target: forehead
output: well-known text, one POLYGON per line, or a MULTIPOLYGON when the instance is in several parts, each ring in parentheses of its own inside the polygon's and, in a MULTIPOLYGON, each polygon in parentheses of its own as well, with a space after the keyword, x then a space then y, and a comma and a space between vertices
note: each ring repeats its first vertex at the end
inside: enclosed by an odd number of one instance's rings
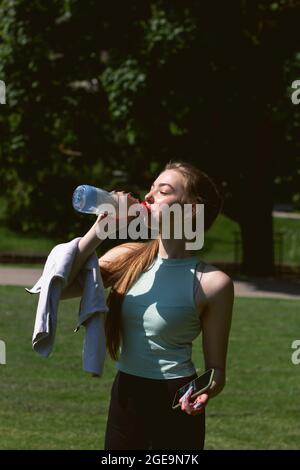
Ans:
POLYGON ((164 183, 168 183, 172 185, 173 187, 178 188, 183 188, 184 186, 184 179, 183 175, 179 172, 175 170, 165 170, 156 178, 155 183, 155 184, 164 183))

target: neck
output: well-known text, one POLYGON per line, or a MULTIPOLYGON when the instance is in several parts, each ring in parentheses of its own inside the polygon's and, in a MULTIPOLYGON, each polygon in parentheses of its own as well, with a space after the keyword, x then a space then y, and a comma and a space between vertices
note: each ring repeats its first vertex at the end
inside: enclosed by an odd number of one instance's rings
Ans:
POLYGON ((183 258, 192 256, 196 255, 196 251, 186 250, 185 247, 185 240, 179 239, 162 239, 160 235, 159 238, 159 247, 158 251, 159 255, 163 258, 183 258))

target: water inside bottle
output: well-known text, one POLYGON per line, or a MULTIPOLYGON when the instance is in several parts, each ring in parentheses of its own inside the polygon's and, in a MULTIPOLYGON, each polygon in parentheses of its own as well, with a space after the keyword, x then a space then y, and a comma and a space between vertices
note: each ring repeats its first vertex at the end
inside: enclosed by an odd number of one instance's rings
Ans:
POLYGON ((75 209, 78 211, 82 211, 84 208, 86 204, 86 191, 84 186, 79 186, 74 192, 73 194, 72 201, 74 209, 75 209))

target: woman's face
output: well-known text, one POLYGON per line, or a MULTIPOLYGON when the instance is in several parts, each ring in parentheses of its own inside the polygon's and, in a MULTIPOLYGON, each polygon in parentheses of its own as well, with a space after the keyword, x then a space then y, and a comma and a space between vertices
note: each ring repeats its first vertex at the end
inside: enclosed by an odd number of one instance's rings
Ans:
MULTIPOLYGON (((161 223, 161 207, 164 203, 169 206, 176 202, 180 202, 184 193, 184 177, 178 171, 174 170, 165 170, 159 175, 153 183, 151 187, 149 192, 145 196, 145 200, 148 204, 149 209, 150 208, 152 216, 155 220, 159 220, 161 223)), ((149 220, 148 227, 150 224, 149 220)))

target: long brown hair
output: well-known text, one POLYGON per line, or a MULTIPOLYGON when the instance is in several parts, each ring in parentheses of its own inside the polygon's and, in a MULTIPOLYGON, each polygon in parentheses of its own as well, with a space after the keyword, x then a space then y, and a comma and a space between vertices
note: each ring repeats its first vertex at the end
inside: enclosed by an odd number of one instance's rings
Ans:
MULTIPOLYGON (((107 299, 107 304, 109 309, 105 319, 105 331, 107 348, 112 359, 118 361, 122 337, 122 311, 121 313, 123 299, 126 293, 143 272, 147 270, 152 264, 157 256, 159 244, 159 238, 144 242, 126 243, 122 245, 133 249, 118 257, 116 260, 109 262, 107 267, 101 266, 101 270, 104 286, 112 286, 107 299)), ((171 162, 170 160, 162 171, 169 170, 175 170, 181 173, 184 177, 184 195, 180 203, 204 203, 204 228, 206 232, 209 229, 219 213, 222 207, 222 198, 213 180, 205 173, 190 163, 182 161, 171 162)))

